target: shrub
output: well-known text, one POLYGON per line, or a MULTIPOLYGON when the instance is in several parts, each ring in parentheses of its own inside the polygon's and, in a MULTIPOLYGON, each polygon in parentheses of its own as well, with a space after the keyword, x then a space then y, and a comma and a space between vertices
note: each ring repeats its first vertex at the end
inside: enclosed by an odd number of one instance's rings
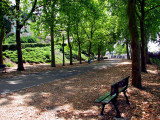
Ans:
POLYGON ((30 36, 25 36, 27 37, 21 37, 21 42, 24 43, 36 43, 40 41, 40 40, 34 37, 30 36))
POLYGON ((16 43, 16 35, 12 35, 8 37, 5 39, 5 44, 11 44, 16 43))
POLYGON ((4 62, 4 64, 8 67, 14 67, 14 65, 12 63, 8 62, 4 62))
POLYGON ((151 63, 154 64, 158 65, 160 68, 160 60, 157 58, 150 58, 151 63))
MULTIPOLYGON (((50 44, 48 43, 22 43, 21 45, 22 49, 29 47, 41 47, 50 46, 50 44)), ((18 45, 14 44, 6 44, 4 45, 3 46, 3 51, 8 50, 12 50, 13 51, 17 50, 17 47, 16 46, 18 45)))
MULTIPOLYGON (((51 50, 50 46, 45 46, 47 47, 28 47, 24 49, 22 49, 23 60, 24 64, 25 62, 34 63, 44 63, 51 62, 51 50)), ((16 50, 12 51, 7 50, 3 52, 4 57, 10 58, 10 60, 16 63, 18 62, 17 56, 17 52, 16 50)), ((62 63, 63 59, 63 57, 62 53, 61 53, 58 45, 56 46, 55 47, 55 52, 56 56, 55 54, 56 63, 62 63)), ((68 55, 65 55, 65 62, 69 63, 69 60, 68 60, 70 56, 69 55, 69 51, 65 53, 68 55)), ((76 53, 73 49, 73 54, 74 56, 73 61, 78 61, 75 58, 77 58, 77 51, 76 53)), ((82 54, 82 59, 86 59, 86 56, 82 54)))
MULTIPOLYGON (((24 36, 26 37, 21 37, 21 42, 24 43, 38 43, 40 40, 37 38, 30 36, 24 36)), ((11 44, 16 43, 16 35, 13 35, 13 34, 9 36, 5 39, 5 44, 11 44)))
POLYGON ((48 59, 50 59, 50 55, 51 57, 50 52, 51 51, 46 51, 45 53, 45 57, 48 59))

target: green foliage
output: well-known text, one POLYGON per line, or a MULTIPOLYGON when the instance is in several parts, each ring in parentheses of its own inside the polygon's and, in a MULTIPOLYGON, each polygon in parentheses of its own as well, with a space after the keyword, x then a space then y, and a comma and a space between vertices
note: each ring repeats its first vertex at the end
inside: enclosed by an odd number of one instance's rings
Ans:
POLYGON ((8 67, 14 67, 14 65, 12 63, 8 62, 4 62, 4 64, 8 67))
MULTIPOLYGON (((72 49, 72 53, 73 61, 77 61, 75 60, 78 59, 78 48, 74 46, 73 48, 75 49, 72 49)), ((70 50, 69 46, 65 46, 64 48, 66 49, 64 49, 65 55, 67 58, 68 59, 70 59, 70 50)), ((81 59, 83 60, 87 60, 88 58, 85 54, 81 54, 81 59)))
MULTIPOLYGON (((36 47, 41 47, 50 46, 50 43, 22 43, 21 45, 22 49, 24 49, 28 47, 33 47, 31 48, 36 47)), ((6 44, 4 45, 3 46, 3 51, 8 50, 13 50, 13 51, 17 50, 16 45, 17 44, 6 44)))
POLYGON ((12 61, 16 63, 18 62, 17 55, 17 51, 11 51, 7 50, 3 52, 3 56, 4 56, 11 59, 11 61, 12 61))
POLYGON ((126 53, 126 45, 117 44, 115 48, 116 55, 117 54, 122 54, 126 53))
MULTIPOLYGON (((40 40, 37 38, 31 36, 27 36, 25 37, 21 37, 21 42, 24 43, 38 43, 40 40)), ((5 39, 5 44, 11 44, 16 43, 16 35, 12 35, 8 37, 5 39)))
MULTIPOLYGON (((25 62, 32 63, 50 63, 51 61, 51 50, 50 46, 45 46, 47 47, 28 47, 24 49, 22 49, 23 59, 24 64, 25 62)), ((6 58, 6 57, 11 59, 11 61, 16 63, 18 62, 17 55, 17 51, 16 51, 7 50, 3 52, 3 57, 6 58)), ((55 48, 56 53, 55 51, 56 56, 55 57, 56 63, 62 63, 63 56, 61 52, 60 53, 60 49, 59 45, 56 45, 55 48)), ((69 60, 69 51, 68 47, 64 47, 66 48, 65 55, 65 62, 67 63, 69 62, 68 58, 69 60)), ((77 52, 73 50, 73 57, 74 55, 73 61, 77 61, 76 60, 78 56, 77 52)), ((82 59, 87 59, 87 57, 86 56, 82 54, 82 59)))
POLYGON ((156 64, 159 68, 160 66, 160 60, 157 58, 150 58, 151 63, 154 64, 156 64))
POLYGON ((107 47, 107 51, 111 52, 110 53, 114 51, 114 46, 109 44, 107 47))
MULTIPOLYGON (((86 55, 82 54, 81 53, 82 60, 87 60, 88 58, 86 55)), ((94 58, 93 56, 92 60, 94 58)))
POLYGON ((25 37, 21 37, 21 42, 24 43, 38 43, 40 40, 37 38, 31 36, 27 36, 25 37))
POLYGON ((12 35, 8 37, 5 39, 5 44, 11 44, 16 43, 16 35, 12 35))
POLYGON ((46 51, 45 53, 45 57, 48 59, 50 59, 51 54, 50 51, 46 51))

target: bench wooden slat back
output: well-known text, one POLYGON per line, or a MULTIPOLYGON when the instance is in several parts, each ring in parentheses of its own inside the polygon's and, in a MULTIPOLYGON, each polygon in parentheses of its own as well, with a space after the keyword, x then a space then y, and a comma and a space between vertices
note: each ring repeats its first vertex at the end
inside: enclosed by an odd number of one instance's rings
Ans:
POLYGON ((112 85, 111 86, 111 95, 114 95, 116 93, 118 95, 120 89, 123 89, 123 91, 127 89, 128 85, 128 82, 129 76, 120 81, 112 85))
POLYGON ((118 94, 118 83, 114 83, 116 84, 111 85, 111 94, 110 92, 111 95, 118 94))
POLYGON ((119 88, 123 88, 127 89, 128 85, 128 82, 129 76, 127 77, 122 80, 118 82, 118 86, 119 88))

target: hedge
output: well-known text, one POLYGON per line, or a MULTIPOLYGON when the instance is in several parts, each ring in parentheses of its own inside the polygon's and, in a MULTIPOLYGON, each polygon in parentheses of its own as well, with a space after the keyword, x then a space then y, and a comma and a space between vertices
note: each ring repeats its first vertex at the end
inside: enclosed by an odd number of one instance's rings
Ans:
MULTIPOLYGON (((22 50, 23 49, 29 47, 41 47, 50 46, 50 43, 21 43, 22 50)), ((17 44, 5 44, 4 46, 3 44, 3 49, 2 47, 3 51, 8 50, 12 50, 13 51, 17 50, 17 44)))

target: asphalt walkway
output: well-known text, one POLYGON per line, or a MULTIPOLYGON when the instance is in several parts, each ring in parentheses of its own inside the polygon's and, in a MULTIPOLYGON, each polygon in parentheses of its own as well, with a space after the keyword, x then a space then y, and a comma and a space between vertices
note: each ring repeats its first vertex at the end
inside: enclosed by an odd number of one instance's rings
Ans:
POLYGON ((65 78, 82 74, 90 71, 94 71, 105 68, 109 66, 112 66, 117 64, 123 61, 119 60, 121 59, 116 59, 114 60, 107 60, 101 63, 96 64, 92 64, 92 63, 86 66, 74 66, 70 68, 58 69, 57 69, 53 71, 42 72, 36 73, 25 75, 18 76, 10 78, 5 78, 0 80, 0 94, 3 94, 8 93, 12 91, 15 91, 26 88, 33 86, 37 86, 41 84, 47 83, 52 81, 59 80, 63 78, 65 78))

